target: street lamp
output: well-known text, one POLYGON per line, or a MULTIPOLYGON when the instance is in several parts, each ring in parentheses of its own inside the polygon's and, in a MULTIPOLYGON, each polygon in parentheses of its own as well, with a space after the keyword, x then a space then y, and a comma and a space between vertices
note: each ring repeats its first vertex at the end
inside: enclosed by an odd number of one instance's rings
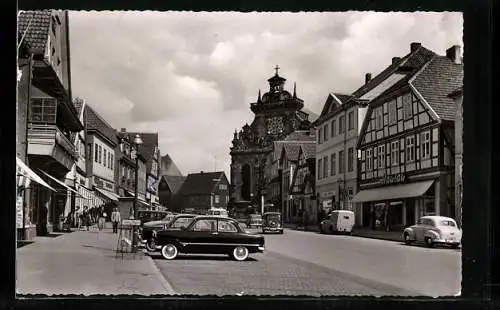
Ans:
MULTIPOLYGON (((133 204, 133 209, 132 216, 134 220, 137 213, 138 188, 138 184, 139 164, 139 148, 141 144, 142 146, 143 141, 139 134, 136 134, 135 139, 134 137, 133 143, 135 147, 136 152, 135 157, 135 162, 136 166, 135 173, 135 194, 133 204)), ((133 225, 132 238, 133 245, 132 249, 134 253, 137 248, 137 242, 138 240, 136 236, 136 227, 137 226, 133 225)))

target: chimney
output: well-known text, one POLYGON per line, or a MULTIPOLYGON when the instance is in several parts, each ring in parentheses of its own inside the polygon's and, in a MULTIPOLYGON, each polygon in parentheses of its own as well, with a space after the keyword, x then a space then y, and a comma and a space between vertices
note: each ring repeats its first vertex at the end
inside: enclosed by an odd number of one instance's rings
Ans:
POLYGON ((421 43, 417 42, 412 42, 410 46, 410 52, 412 53, 416 51, 420 46, 421 48, 421 43))
POLYGON ((461 47, 458 45, 454 45, 452 46, 446 50, 446 56, 456 64, 460 64, 461 62, 461 55, 460 57, 461 51, 461 47))
POLYGON ((367 84, 371 79, 372 78, 371 73, 366 73, 365 76, 365 84, 367 84))
POLYGON ((124 133, 126 132, 126 128, 121 128, 121 132, 124 133))
POLYGON ((401 58, 399 57, 393 57, 392 60, 392 64, 394 64, 401 60, 401 58))
POLYGON ((203 171, 199 172, 202 174, 205 172, 203 171))

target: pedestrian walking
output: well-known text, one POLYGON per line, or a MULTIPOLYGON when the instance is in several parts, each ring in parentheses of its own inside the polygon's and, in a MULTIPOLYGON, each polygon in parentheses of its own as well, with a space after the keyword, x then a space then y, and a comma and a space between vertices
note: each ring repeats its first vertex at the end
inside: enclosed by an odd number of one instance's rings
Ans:
POLYGON ((303 213, 303 221, 304 231, 307 231, 308 218, 309 214, 306 209, 303 213))
POLYGON ((90 215, 87 209, 89 207, 85 206, 84 205, 84 209, 81 215, 81 225, 84 231, 85 230, 89 230, 90 215))
POLYGON ((111 214, 111 219, 113 227, 113 233, 117 233, 118 227, 118 223, 121 222, 121 216, 118 210, 119 209, 115 207, 112 213, 111 214))

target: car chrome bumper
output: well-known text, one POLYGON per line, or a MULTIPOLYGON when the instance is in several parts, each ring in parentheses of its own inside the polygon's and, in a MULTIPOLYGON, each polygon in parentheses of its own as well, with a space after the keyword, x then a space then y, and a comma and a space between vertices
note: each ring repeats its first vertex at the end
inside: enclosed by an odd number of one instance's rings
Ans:
POLYGON ((441 244, 456 245, 461 243, 455 239, 456 240, 451 239, 436 239, 432 241, 435 243, 441 244))
POLYGON ((264 252, 265 248, 264 246, 259 246, 258 249, 259 252, 264 252))

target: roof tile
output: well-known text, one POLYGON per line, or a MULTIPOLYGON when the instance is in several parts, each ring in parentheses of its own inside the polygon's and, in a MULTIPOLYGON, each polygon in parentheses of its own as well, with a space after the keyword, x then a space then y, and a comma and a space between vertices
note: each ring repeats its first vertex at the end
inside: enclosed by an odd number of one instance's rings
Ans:
POLYGON ((444 56, 436 56, 416 75, 412 83, 428 103, 441 119, 452 121, 455 119, 456 107, 453 99, 447 96, 452 92, 463 85, 463 65, 454 63, 448 58, 444 56))
POLYGON ((87 104, 86 103, 84 111, 84 119, 87 130, 95 130, 99 132, 104 136, 114 143, 115 145, 118 144, 116 130, 111 127, 96 111, 87 104))
POLYGON ((23 37, 24 33, 26 32, 23 42, 29 49, 34 49, 38 50, 43 53, 45 49, 48 39, 50 23, 51 14, 51 10, 39 10, 35 11, 21 11, 18 16, 18 30, 19 40, 23 37), (26 31, 27 27, 29 29, 26 31))
POLYGON ((211 194, 213 190, 215 185, 219 182, 219 179, 224 178, 226 181, 225 173, 221 171, 217 172, 213 172, 193 173, 188 175, 182 185, 177 194, 182 195, 206 195, 211 194))

